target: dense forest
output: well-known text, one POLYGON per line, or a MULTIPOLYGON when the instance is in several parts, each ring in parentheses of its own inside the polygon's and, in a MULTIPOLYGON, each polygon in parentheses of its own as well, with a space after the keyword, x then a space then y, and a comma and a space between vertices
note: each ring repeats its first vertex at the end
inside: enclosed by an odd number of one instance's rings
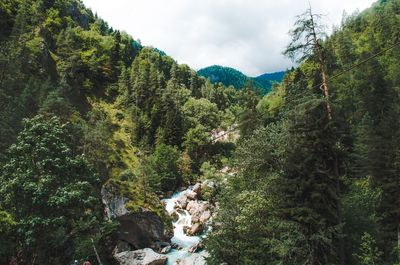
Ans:
POLYGON ((144 47, 125 33, 112 29, 77 0, 13 1, 1 1, 0 54, 0 103, 0 144, 1 178, 0 199, 0 240, 7 243, 0 246, 0 263, 32 264, 55 263, 65 264, 75 257, 93 256, 91 238, 95 241, 104 260, 112 258, 105 242, 111 241, 118 222, 104 221, 100 192, 102 186, 110 187, 129 199, 127 206, 132 212, 151 211, 157 214, 167 226, 171 226, 157 195, 173 191, 199 177, 202 163, 209 161, 217 165, 232 151, 232 145, 213 142, 209 135, 212 129, 239 123, 242 117, 255 110, 259 96, 250 88, 239 91, 219 84, 214 86, 185 65, 179 65, 171 58, 154 48, 144 47))
POLYGON ((245 87, 251 86, 259 90, 263 95, 271 91, 272 87, 275 83, 280 83, 286 73, 283 71, 272 73, 266 73, 256 77, 251 77, 247 76, 241 72, 233 68, 220 66, 218 65, 214 65, 198 70, 198 74, 208 79, 214 84, 220 82, 226 86, 232 86, 238 89, 245 87))
POLYGON ((319 15, 313 14, 311 9, 299 17, 291 33, 292 40, 284 53, 300 62, 300 66, 286 75, 282 84, 261 100, 257 109, 261 118, 251 135, 241 138, 235 157, 238 176, 229 180, 219 199, 221 209, 215 221, 215 229, 206 243, 211 254, 211 264, 305 264, 400 264, 399 238, 400 220, 400 155, 400 106, 399 102, 400 50, 400 1, 378 1, 369 10, 344 17, 342 23, 329 38, 325 38, 319 15))
MULTIPOLYGON (((123 201, 131 215, 135 229, 143 223, 142 217, 160 225, 167 235, 172 232, 171 218, 165 210, 161 200, 174 192, 199 181, 212 180, 217 188, 203 192, 203 197, 217 208, 211 231, 202 243, 209 254, 206 264, 252 265, 277 264, 294 265, 301 264, 320 265, 325 264, 400 265, 400 0, 381 0, 363 12, 344 16, 341 25, 327 38, 319 16, 310 9, 300 16, 290 33, 292 40, 283 53, 298 62, 298 67, 287 72, 281 83, 274 86, 270 93, 262 95, 255 83, 247 82, 239 89, 219 83, 214 84, 186 65, 182 65, 156 48, 144 46, 127 34, 112 28, 77 0, 1 0, 0 8, 0 264, 70 264, 75 260, 91 259, 92 264, 120 264, 112 257, 121 246, 126 219, 116 219, 104 203, 109 193, 123 201), (216 131, 233 131, 241 137, 236 141, 218 141, 214 136, 216 131), (222 173, 224 168, 229 168, 229 174, 222 173)), ((145 237, 145 231, 136 230, 140 242, 129 242, 129 249, 151 248, 158 252, 159 239, 145 237)), ((154 226, 148 226, 154 235, 154 226)))

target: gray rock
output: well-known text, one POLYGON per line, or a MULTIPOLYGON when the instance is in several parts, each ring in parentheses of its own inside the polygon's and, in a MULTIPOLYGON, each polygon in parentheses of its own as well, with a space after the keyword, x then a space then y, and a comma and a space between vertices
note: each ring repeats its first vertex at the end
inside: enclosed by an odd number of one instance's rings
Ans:
POLYGON ((211 217, 211 211, 209 210, 205 210, 207 211, 202 212, 200 218, 200 220, 198 220, 202 223, 204 223, 208 221, 211 217))
POLYGON ((200 221, 200 216, 196 215, 192 215, 192 223, 199 223, 200 221))
POLYGON ((119 240, 116 245, 113 251, 113 255, 115 255, 115 254, 127 251, 131 251, 132 249, 130 245, 128 245, 130 244, 124 241, 121 241, 119 240))
POLYGON ((196 215, 197 213, 200 217, 201 215, 201 213, 209 209, 209 205, 207 202, 193 201, 189 201, 188 206, 187 204, 186 210, 188 210, 191 215, 196 215))
POLYGON ((199 252, 200 251, 204 249, 204 247, 203 243, 200 242, 192 246, 188 249, 188 252, 193 253, 199 252))
POLYGON ((187 198, 186 194, 182 194, 178 199, 177 202, 178 208, 185 209, 187 207, 188 201, 188 196, 187 198))
POLYGON ((193 191, 187 191, 185 195, 186 195, 187 199, 192 200, 196 200, 197 198, 197 193, 193 191))
POLYGON ((172 248, 171 246, 167 246, 163 248, 160 252, 162 254, 166 254, 170 252, 172 248))
POLYGON ((117 232, 119 240, 125 241, 131 244, 136 249, 140 249, 149 247, 156 249, 158 245, 157 246, 157 242, 162 242, 169 241, 169 237, 165 233, 165 229, 164 225, 159 217, 155 214, 151 212, 142 212, 140 213, 130 214, 118 217, 117 220, 119 221, 120 225, 117 232))
POLYGON ((193 186, 192 191, 198 194, 199 196, 201 192, 201 183, 197 183, 193 186))
POLYGON ((120 265, 165 265, 168 258, 164 255, 159 254, 148 248, 144 248, 146 249, 142 249, 134 251, 127 251, 119 253, 114 255, 115 258, 119 264, 120 265))
POLYGON ((170 237, 165 234, 165 228, 163 223, 159 217, 154 213, 142 208, 142 212, 136 213, 132 213, 126 208, 127 198, 118 195, 118 193, 112 185, 104 185, 101 192, 102 196, 102 200, 105 206, 105 210, 108 219, 116 219, 120 224, 116 232, 117 236, 116 239, 127 243, 135 249, 152 248, 157 249, 157 242, 162 242, 169 241, 170 237))
POLYGON ((189 231, 187 231, 188 236, 189 235, 193 235, 200 234, 203 230, 203 225, 200 223, 196 223, 192 225, 189 231))
POLYGON ((103 186, 101 191, 102 201, 105 206, 105 212, 108 219, 109 220, 114 219, 118 217, 129 213, 129 209, 127 211, 126 204, 128 201, 128 199, 124 197, 116 195, 116 191, 110 186, 103 186))

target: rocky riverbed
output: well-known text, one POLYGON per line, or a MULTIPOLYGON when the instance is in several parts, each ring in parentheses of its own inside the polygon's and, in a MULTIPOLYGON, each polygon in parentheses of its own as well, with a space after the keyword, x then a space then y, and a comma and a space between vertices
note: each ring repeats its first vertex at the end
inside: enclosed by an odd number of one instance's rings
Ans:
POLYGON ((211 188, 213 184, 210 182, 206 182, 202 183, 199 183, 180 192, 175 193, 171 198, 163 200, 166 209, 173 219, 174 235, 170 241, 175 248, 170 251, 167 255, 167 265, 202 265, 206 263, 204 258, 208 256, 208 253, 204 250, 204 246, 201 242, 209 228, 209 226, 214 210, 214 208, 208 201, 202 200, 201 191, 211 188))
POLYGON ((106 211, 108 219, 115 219, 119 221, 121 225, 117 231, 118 241, 113 252, 114 257, 120 265, 206 265, 205 259, 208 255, 201 240, 206 236, 207 232, 210 228, 211 219, 215 212, 215 207, 205 199, 208 195, 210 191, 214 189, 214 183, 210 181, 206 181, 174 193, 171 197, 161 200, 164 206, 166 211, 173 219, 173 237, 165 235, 165 229, 161 221, 157 216, 150 212, 134 213, 129 212, 126 208, 127 199, 119 196, 116 196, 111 189, 103 188, 103 201, 106 206, 106 211))

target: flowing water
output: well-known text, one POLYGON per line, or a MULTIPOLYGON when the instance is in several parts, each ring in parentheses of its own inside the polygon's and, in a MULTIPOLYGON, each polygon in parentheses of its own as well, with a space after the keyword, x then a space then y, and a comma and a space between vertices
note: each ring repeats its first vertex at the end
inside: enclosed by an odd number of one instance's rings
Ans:
MULTIPOLYGON (((174 235, 171 240, 172 243, 177 245, 183 249, 172 249, 167 255, 168 259, 167 261, 167 265, 173 265, 179 259, 190 257, 193 254, 187 251, 191 246, 195 245, 200 242, 201 238, 200 236, 187 236, 183 230, 184 226, 191 226, 192 218, 190 214, 187 210, 178 210, 177 213, 179 217, 177 221, 173 222, 174 230, 173 229, 174 235)), ((171 198, 163 200, 165 204, 165 208, 170 215, 174 212, 175 208, 178 198, 186 192, 191 190, 189 189, 173 194, 171 198)))

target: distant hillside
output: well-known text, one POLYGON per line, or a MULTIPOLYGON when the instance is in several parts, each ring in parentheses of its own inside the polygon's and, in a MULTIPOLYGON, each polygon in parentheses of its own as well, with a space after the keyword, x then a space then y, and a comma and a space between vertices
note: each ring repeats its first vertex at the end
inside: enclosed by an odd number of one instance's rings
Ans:
POLYGON ((209 79, 212 83, 216 83, 220 82, 227 86, 231 85, 238 89, 245 87, 246 83, 251 82, 256 87, 261 89, 264 93, 268 93, 271 89, 273 82, 281 82, 285 73, 284 71, 273 73, 268 73, 261 75, 257 77, 250 77, 237 70, 233 68, 214 65, 199 70, 198 73, 199 75, 209 79))
POLYGON ((285 72, 283 71, 279 71, 281 72, 267 73, 263 74, 255 78, 254 79, 259 83, 263 85, 263 87, 266 87, 271 88, 273 83, 278 82, 278 83, 282 81, 285 74, 285 72))

